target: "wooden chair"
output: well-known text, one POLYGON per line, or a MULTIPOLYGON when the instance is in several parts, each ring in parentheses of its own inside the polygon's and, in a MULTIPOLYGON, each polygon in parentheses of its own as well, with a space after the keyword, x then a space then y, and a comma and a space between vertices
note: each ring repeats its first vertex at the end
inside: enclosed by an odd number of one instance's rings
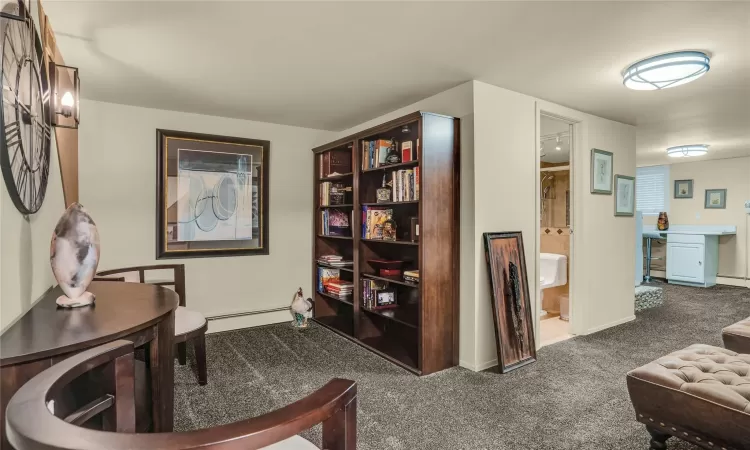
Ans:
POLYGON ((9 442, 16 450, 130 450, 141 449, 182 450, 198 449, 247 450, 257 449, 276 450, 310 450, 318 447, 296 435, 322 422, 322 448, 330 450, 356 450, 356 384, 351 380, 334 379, 314 393, 290 405, 261 416, 213 428, 180 433, 134 433, 135 425, 133 354, 133 342, 118 340, 80 353, 54 365, 34 377, 20 388, 10 400, 6 411, 6 428, 9 442), (86 382, 76 389, 73 385, 82 380, 86 382))
POLYGON ((108 270, 98 272, 95 281, 119 281, 145 283, 163 286, 172 286, 179 297, 179 306, 175 312, 175 342, 177 346, 177 354, 180 365, 186 365, 187 342, 192 342, 194 349, 198 371, 198 383, 204 386, 207 382, 207 373, 205 343, 205 333, 207 329, 207 320, 201 313, 186 308, 185 279, 185 271, 184 264, 169 264, 167 265, 157 265, 130 267, 108 270), (147 279, 146 272, 165 271, 172 270, 172 280, 154 279, 147 279))

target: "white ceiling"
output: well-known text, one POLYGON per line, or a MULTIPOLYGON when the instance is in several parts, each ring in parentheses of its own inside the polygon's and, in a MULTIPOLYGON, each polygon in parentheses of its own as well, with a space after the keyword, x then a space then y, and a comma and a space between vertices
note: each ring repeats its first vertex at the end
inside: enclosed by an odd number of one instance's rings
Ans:
MULTIPOLYGON (((559 144, 556 139, 542 139, 540 143, 541 149, 541 161, 549 163, 556 163, 569 162, 570 148, 570 141, 569 136, 555 136, 560 138, 559 144), (558 145, 561 150, 557 150, 558 145)), ((543 138, 570 132, 570 125, 563 121, 548 117, 542 116, 540 122, 540 136, 543 138)))
POLYGON ((96 100, 334 130, 344 129, 472 79, 483 81, 614 120, 637 125, 638 162, 642 165, 666 161, 663 149, 677 144, 710 143, 710 157, 729 157, 750 154, 750 3, 742 2, 373 2, 134 2, 45 0, 44 4, 67 62, 80 67, 84 97, 96 100), (632 62, 659 53, 688 49, 704 50, 712 55, 712 71, 692 84, 657 92, 630 91, 621 85, 620 72, 632 62))

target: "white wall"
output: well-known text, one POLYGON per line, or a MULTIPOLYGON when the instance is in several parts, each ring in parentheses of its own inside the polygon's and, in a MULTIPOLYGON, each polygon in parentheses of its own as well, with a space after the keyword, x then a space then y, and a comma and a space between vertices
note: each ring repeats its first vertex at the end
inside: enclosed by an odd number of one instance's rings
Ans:
MULTIPOLYGON (((287 126, 82 100, 86 118, 80 130, 79 158, 80 202, 88 209, 99 229, 102 248, 99 270, 135 265, 143 265, 161 262, 180 262, 186 265, 188 306, 210 316, 287 307, 296 288, 308 289, 312 284, 310 264, 312 209, 310 191, 312 184, 312 148, 333 138, 331 132, 287 126), (266 256, 249 256, 163 260, 155 260, 156 128, 271 140, 269 185, 270 203, 270 254, 266 256)), ((282 311, 209 322, 209 332, 289 320, 289 311, 282 311)))
MULTIPOLYGON (((538 111, 544 111, 577 121, 575 132, 577 137, 574 156, 573 209, 575 230, 572 253, 573 271, 578 282, 571 282, 572 319, 571 324, 574 334, 587 334, 634 319, 634 295, 633 291, 635 222, 633 218, 614 216, 614 196, 590 195, 590 151, 592 147, 614 152, 614 174, 635 176, 635 127, 607 120, 484 83, 474 81, 474 114, 475 124, 474 149, 475 221, 474 225, 475 259, 476 321, 475 370, 481 370, 496 364, 496 347, 492 318, 489 287, 481 240, 482 233, 497 231, 521 231, 523 235, 529 281, 537 280, 538 238, 538 111)), ((530 291, 532 305, 537 304, 539 289, 530 291)))
POLYGON ((25 217, 16 209, 9 195, 3 179, 0 197, 0 330, 4 331, 19 317, 27 311, 42 294, 56 282, 52 274, 49 259, 50 242, 53 230, 64 209, 64 203, 56 144, 53 134, 51 145, 50 168, 46 196, 41 208, 36 214, 25 217))

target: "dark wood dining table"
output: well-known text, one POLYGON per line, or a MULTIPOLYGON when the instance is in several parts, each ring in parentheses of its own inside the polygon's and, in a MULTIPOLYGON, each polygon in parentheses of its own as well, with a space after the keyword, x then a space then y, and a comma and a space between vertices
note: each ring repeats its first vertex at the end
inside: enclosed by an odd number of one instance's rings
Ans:
POLYGON ((0 336, 0 446, 2 450, 11 449, 5 435, 5 409, 12 395, 31 378, 56 363, 84 350, 119 339, 131 340, 135 347, 145 349, 145 364, 151 404, 151 430, 155 432, 169 432, 173 430, 174 376, 174 313, 180 299, 174 291, 156 285, 105 281, 94 281, 88 290, 97 296, 94 306, 70 309, 58 308, 55 301, 62 293, 59 287, 50 290, 23 316, 0 336))

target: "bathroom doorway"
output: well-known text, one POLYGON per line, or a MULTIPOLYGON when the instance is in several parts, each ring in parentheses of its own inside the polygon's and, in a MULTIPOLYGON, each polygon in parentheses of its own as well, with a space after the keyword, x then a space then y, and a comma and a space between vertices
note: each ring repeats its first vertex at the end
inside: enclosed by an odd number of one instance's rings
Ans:
POLYGON ((573 123, 559 117, 541 112, 539 118, 540 141, 539 194, 539 218, 540 222, 539 261, 538 270, 540 293, 537 312, 539 319, 539 348, 569 339, 573 336, 570 329, 571 298, 570 293, 570 276, 572 240, 572 171, 574 140, 573 136, 574 128, 573 123))

